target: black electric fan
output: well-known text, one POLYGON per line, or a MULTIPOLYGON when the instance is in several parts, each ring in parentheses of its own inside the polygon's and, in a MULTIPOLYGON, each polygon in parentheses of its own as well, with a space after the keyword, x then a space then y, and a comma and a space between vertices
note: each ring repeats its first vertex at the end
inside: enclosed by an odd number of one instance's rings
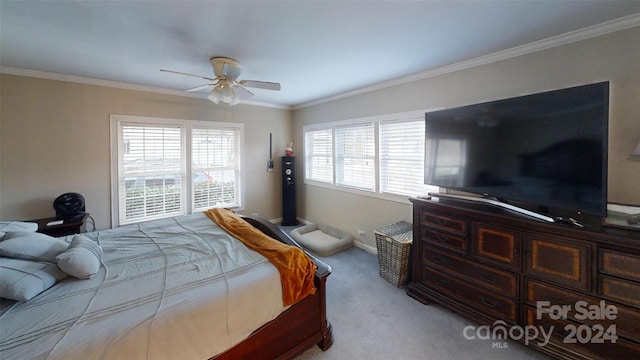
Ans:
POLYGON ((85 199, 81 194, 73 192, 69 192, 61 195, 54 200, 53 205, 56 212, 56 219, 64 219, 79 218, 85 215, 85 199))

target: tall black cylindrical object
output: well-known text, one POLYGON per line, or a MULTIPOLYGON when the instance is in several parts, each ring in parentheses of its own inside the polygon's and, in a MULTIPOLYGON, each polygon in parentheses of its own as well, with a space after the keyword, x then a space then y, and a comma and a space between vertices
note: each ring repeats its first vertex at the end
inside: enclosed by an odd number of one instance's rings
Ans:
POLYGON ((284 156, 282 159, 282 192, 283 214, 283 218, 281 224, 285 226, 297 225, 296 212, 295 183, 295 157, 291 156, 284 156))

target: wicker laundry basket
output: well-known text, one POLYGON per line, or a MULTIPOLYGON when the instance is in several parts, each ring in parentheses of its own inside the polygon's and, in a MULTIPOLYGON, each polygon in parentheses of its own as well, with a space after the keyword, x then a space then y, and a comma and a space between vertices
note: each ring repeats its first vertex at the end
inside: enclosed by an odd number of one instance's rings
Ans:
POLYGON ((399 287, 407 282, 410 257, 410 251, 413 238, 412 224, 405 221, 401 221, 376 229, 374 232, 376 239, 379 267, 379 275, 394 285, 399 287))

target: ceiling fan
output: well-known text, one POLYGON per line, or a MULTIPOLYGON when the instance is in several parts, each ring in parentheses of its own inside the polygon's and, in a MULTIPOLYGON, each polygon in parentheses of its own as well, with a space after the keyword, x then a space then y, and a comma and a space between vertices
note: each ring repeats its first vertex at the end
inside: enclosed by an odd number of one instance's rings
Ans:
POLYGON ((210 61, 213 67, 215 78, 175 71, 162 69, 159 71, 189 76, 196 77, 211 81, 211 83, 185 90, 191 92, 194 92, 211 87, 212 89, 208 97, 213 102, 217 104, 221 102, 233 105, 240 103, 240 97, 248 97, 254 94, 246 88, 255 88, 279 91, 281 87, 279 83, 250 80, 237 80, 242 70, 239 63, 231 58, 223 57, 212 57, 210 61))

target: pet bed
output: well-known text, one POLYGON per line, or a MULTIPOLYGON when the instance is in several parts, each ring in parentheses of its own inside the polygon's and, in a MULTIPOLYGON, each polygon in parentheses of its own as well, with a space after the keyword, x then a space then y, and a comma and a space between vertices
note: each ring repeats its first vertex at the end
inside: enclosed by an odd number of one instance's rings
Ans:
POLYGON ((293 229, 290 234, 293 239, 300 244, 321 256, 328 256, 351 247, 353 244, 352 236, 341 231, 324 224, 312 224, 293 229))

